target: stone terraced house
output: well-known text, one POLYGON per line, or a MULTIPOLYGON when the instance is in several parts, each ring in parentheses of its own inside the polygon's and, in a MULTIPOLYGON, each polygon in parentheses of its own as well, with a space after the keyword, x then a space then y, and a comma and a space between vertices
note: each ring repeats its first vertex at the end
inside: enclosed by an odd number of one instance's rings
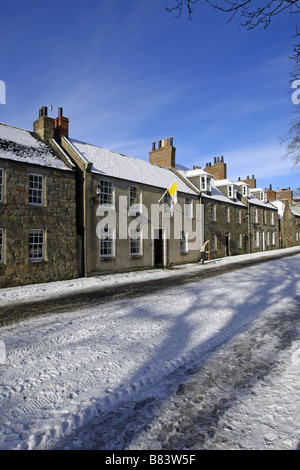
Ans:
POLYGON ((68 157, 59 150, 53 141, 53 147, 39 139, 37 135, 31 132, 4 124, 0 124, 0 287, 52 281, 78 277, 77 262, 76 207, 75 198, 75 173, 74 166, 68 157))
POLYGON ((177 164, 173 138, 153 142, 148 161, 138 159, 69 137, 69 122, 60 107, 56 118, 48 117, 47 107, 41 107, 39 117, 33 124, 33 132, 0 123, 0 287, 144 269, 198 262, 200 248, 205 241, 210 240, 208 258, 213 259, 300 244, 299 216, 291 204, 278 200, 282 195, 256 187, 255 176, 234 182, 227 178, 227 168, 223 157, 216 158, 203 169, 196 167, 189 169, 177 164))

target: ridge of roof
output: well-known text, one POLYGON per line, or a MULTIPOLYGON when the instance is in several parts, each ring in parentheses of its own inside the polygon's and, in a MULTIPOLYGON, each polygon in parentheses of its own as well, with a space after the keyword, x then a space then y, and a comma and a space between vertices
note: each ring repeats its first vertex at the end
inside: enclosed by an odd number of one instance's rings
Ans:
MULTIPOLYGON (((83 161, 92 163, 91 172, 100 174, 108 177, 112 177, 157 187, 167 189, 173 184, 176 175, 172 168, 166 168, 155 165, 145 160, 130 156, 89 143, 70 138, 67 140, 77 152, 83 161)), ((180 177, 177 183, 177 191, 190 194, 196 194, 189 182, 180 177)))

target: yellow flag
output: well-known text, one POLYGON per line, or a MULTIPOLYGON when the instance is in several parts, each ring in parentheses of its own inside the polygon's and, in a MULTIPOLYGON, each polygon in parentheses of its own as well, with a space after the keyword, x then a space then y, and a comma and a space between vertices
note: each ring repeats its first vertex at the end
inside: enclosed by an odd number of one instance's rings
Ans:
POLYGON ((169 193, 172 198, 174 203, 176 204, 177 202, 177 182, 175 179, 175 181, 168 190, 169 193))

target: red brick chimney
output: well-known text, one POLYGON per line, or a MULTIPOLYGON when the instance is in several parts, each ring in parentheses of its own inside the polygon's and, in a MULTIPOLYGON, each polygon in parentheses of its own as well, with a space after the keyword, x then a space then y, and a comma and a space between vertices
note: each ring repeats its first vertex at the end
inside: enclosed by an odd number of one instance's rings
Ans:
POLYGON ((59 107, 61 108, 58 108, 58 116, 55 120, 54 127, 54 135, 55 139, 59 141, 62 136, 68 138, 69 134, 69 119, 63 116, 63 108, 59 107))

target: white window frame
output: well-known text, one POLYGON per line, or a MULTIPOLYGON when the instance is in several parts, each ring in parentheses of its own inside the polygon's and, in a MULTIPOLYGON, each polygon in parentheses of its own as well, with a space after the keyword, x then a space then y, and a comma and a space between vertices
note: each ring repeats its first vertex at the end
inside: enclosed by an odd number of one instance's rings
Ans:
POLYGON ((0 264, 4 264, 4 229, 1 228, 0 231, 0 264))
POLYGON ((45 230, 43 229, 30 229, 29 232, 29 259, 32 263, 33 262, 41 261, 45 259, 45 230))
POLYGON ((185 200, 184 212, 185 218, 192 219, 193 217, 193 199, 190 197, 186 197, 185 200))
POLYGON ((249 198, 250 192, 249 186, 245 185, 242 185, 242 194, 245 198, 249 198))
POLYGON ((237 223, 240 224, 241 224, 241 208, 238 207, 237 210, 237 223))
POLYGON ((203 175, 201 176, 200 177, 200 190, 203 191, 211 191, 211 178, 209 176, 203 175))
POLYGON ((238 232, 237 237, 238 241, 237 245, 238 249, 241 249, 242 247, 242 233, 240 232, 238 232))
POLYGON ((236 189, 235 185, 228 185, 227 189, 228 197, 231 199, 235 199, 236 197, 236 189))
POLYGON ((143 256, 143 239, 142 232, 141 230, 131 229, 130 232, 129 246, 130 252, 130 256, 133 257, 139 257, 143 256))
POLYGON ((271 213, 271 225, 275 225, 275 213, 273 210, 271 213))
POLYGON ((180 233, 180 254, 187 254, 188 252, 188 232, 183 230, 181 230, 180 233))
POLYGON ((225 206, 225 221, 226 223, 230 223, 230 206, 226 205, 225 206))
POLYGON ((213 252, 217 251, 217 236, 215 232, 211 232, 211 251, 213 252))
POLYGON ((114 208, 114 185, 113 181, 104 179, 101 179, 99 183, 99 202, 100 206, 105 208, 112 209, 114 208))
POLYGON ((266 202, 266 195, 265 191, 260 191, 260 199, 262 202, 266 202))
POLYGON ((101 227, 100 232, 100 238, 99 251, 100 259, 104 259, 113 258, 115 257, 115 228, 113 227, 101 227))
POLYGON ((2 168, 0 168, 0 203, 3 203, 4 199, 4 169, 2 168))
POLYGON ((255 248, 259 248, 260 244, 260 239, 259 232, 258 230, 254 230, 254 246, 255 248))
POLYGON ((29 204, 32 206, 43 206, 44 204, 44 194, 45 180, 44 175, 32 173, 30 174, 29 175, 29 204))
POLYGON ((253 222, 257 224, 258 222, 258 211, 257 207, 254 206, 253 209, 253 222))
POLYGON ((201 176, 200 179, 200 190, 201 190, 205 191, 207 187, 207 183, 206 176, 201 176))
POLYGON ((270 233, 268 230, 266 233, 266 246, 269 246, 270 244, 270 233))
POLYGON ((273 247, 276 243, 276 233, 274 232, 272 232, 271 237, 271 241, 273 247))
POLYGON ((136 212, 142 212, 142 194, 140 186, 132 185, 130 185, 129 190, 129 213, 132 214, 136 215, 136 212))
POLYGON ((210 203, 210 220, 212 221, 216 221, 216 204, 214 203, 210 203))

